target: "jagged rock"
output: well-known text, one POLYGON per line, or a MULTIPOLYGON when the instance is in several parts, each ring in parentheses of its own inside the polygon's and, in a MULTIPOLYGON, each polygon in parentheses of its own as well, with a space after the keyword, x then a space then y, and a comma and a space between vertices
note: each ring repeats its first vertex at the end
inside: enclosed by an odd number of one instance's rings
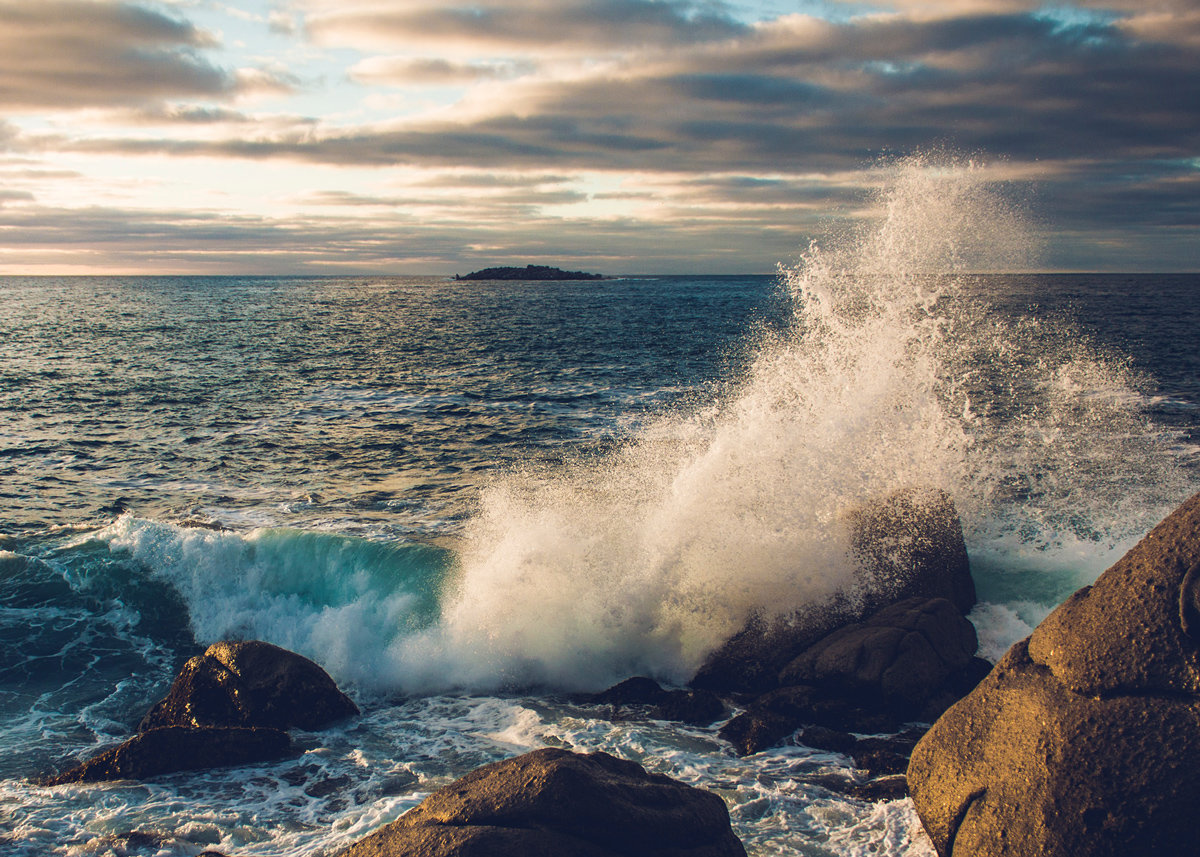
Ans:
POLYGON ((846 794, 854 798, 867 802, 876 802, 896 800, 909 796, 909 791, 906 777, 902 774, 893 774, 876 778, 864 783, 855 785, 846 790, 846 794))
POLYGON ((905 720, 932 720, 970 689, 972 679, 979 680, 983 662, 973 657, 977 643, 974 627, 945 599, 910 598, 884 609, 865 622, 844 627, 817 642, 781 672, 783 687, 760 697, 721 728, 721 736, 732 742, 739 753, 748 755, 777 744, 804 726, 816 726, 862 732, 892 732, 905 720))
POLYGON ((852 550, 863 571, 867 590, 864 616, 889 603, 911 597, 948 598, 964 616, 973 608, 977 600, 960 520, 951 498, 945 492, 910 489, 897 492, 881 502, 868 505, 850 515, 852 550))
POLYGON ((139 731, 166 726, 228 726, 318 729, 333 722, 359 713, 358 708, 317 664, 295 653, 261 641, 229 641, 213 644, 204 654, 188 660, 165 698, 154 706, 139 725, 139 731))
POLYGON ((976 689, 941 717, 914 750, 907 774, 914 805, 942 857, 994 857, 1039 854, 1115 857, 1125 855, 1195 853, 1200 836, 1200 779, 1194 774, 1200 767, 1200 630, 1197 626, 1197 579, 1200 575, 1200 497, 1196 495, 1181 506, 1092 585, 1075 594, 1046 619, 1028 640, 1015 645, 976 689))
POLYGON ((942 491, 903 490, 848 515, 850 552, 858 568, 855 591, 779 617, 752 616, 743 629, 710 655, 690 682, 691 686, 721 693, 760 694, 779 686, 779 671, 809 646, 842 626, 864 619, 886 606, 909 597, 946 598, 963 614, 970 612, 976 597, 960 521, 951 499, 942 491))
POLYGON ((778 689, 760 697, 743 712, 730 720, 719 731, 720 736, 731 743, 740 755, 749 755, 779 744, 803 726, 815 725, 835 729, 868 733, 895 732, 900 723, 888 714, 864 710, 839 694, 810 686, 793 686, 778 689))
POLYGON ((551 857, 556 854, 577 857, 744 857, 746 851, 732 832, 724 802, 715 795, 644 770, 642 766, 601 753, 582 755, 552 747, 484 766, 430 796, 421 805, 342 852, 339 857, 511 857, 551 857))
POLYGON ((810 726, 800 731, 797 735, 797 743, 812 748, 842 754, 849 754, 858 743, 858 739, 850 733, 828 727, 816 726, 810 726))
POLYGON ((666 690, 653 680, 646 677, 635 677, 623 681, 600 693, 586 696, 582 699, 586 703, 617 706, 618 713, 625 717, 625 708, 632 706, 640 710, 649 719, 673 720, 698 725, 707 725, 723 717, 726 711, 725 705, 715 694, 705 691, 666 690))
POLYGON ((911 597, 881 610, 865 622, 852 624, 830 634, 799 655, 780 674, 781 685, 809 684, 837 691, 868 709, 890 712, 900 719, 920 716, 930 701, 944 689, 951 676, 967 668, 978 646, 974 627, 948 599, 911 597))
POLYGON ((45 785, 129 779, 143 780, 171 772, 237 765, 273 760, 286 756, 290 751, 290 739, 284 731, 267 728, 192 728, 175 726, 146 731, 68 771, 41 781, 45 785))

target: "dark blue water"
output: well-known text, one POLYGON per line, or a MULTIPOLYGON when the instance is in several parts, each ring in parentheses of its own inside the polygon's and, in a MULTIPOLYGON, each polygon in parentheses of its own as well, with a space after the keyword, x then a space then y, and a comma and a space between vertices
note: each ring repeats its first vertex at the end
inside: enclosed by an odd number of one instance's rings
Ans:
POLYGON ((442 525, 462 513, 478 473, 532 457, 552 458, 563 445, 600 441, 620 431, 643 410, 665 406, 737 371, 756 322, 772 314, 772 277, 689 277, 573 283, 474 283, 433 279, 111 278, 9 278, 0 280, 0 479, 0 533, 107 520, 123 508, 152 517, 255 511, 267 506, 272 522, 364 517, 403 533, 442 525))

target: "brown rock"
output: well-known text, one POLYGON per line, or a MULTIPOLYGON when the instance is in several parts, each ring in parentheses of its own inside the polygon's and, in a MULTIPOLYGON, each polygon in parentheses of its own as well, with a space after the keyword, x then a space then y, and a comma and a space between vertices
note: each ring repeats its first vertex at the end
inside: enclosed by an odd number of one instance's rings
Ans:
POLYGON ((792 686, 778 689, 760 697, 743 712, 733 718, 721 727, 718 735, 732 744, 739 755, 749 755, 779 744, 802 727, 813 725, 836 729, 870 733, 879 732, 894 732, 900 723, 888 714, 864 710, 838 693, 810 686, 792 686))
POLYGON ((731 830, 726 806, 719 797, 659 775, 647 773, 641 766, 601 753, 581 755, 558 749, 544 749, 482 767, 437 792, 401 818, 341 852, 340 857, 475 857, 563 857, 745 857, 744 849, 731 830))
POLYGON ((829 602, 815 605, 778 617, 754 615, 744 628, 709 656, 690 683, 693 687, 728 693, 762 693, 779 686, 778 672, 804 650, 834 630, 870 616, 889 604, 911 597, 946 598, 964 615, 974 605, 976 597, 960 521, 951 499, 944 492, 909 489, 897 493, 849 515, 851 553, 859 569, 854 591, 841 594, 829 602))
POLYGON ((678 721, 698 725, 707 725, 726 716, 725 704, 713 693, 701 690, 667 690, 648 677, 635 677, 625 680, 602 692, 582 697, 585 703, 614 706, 614 715, 628 719, 632 707, 634 715, 640 714, 646 718, 678 721))
POLYGON ((918 716, 954 675, 968 666, 977 648, 976 630, 947 599, 913 597, 881 610, 865 622, 849 625, 827 636, 792 661, 781 673, 780 680, 783 685, 810 684, 837 690, 870 709, 890 712, 901 719, 918 716))
POLYGON ((1196 689, 1197 642, 1194 638, 1195 572, 1200 555, 1200 498, 1199 494, 1180 507, 1094 584, 1066 601, 1027 640, 1014 646, 972 693, 951 708, 915 747, 907 773, 914 805, 942 857, 1022 857, 1033 854, 1100 856, 1196 853, 1200 821, 1194 810, 1200 798, 1200 696, 1196 689))
POLYGON ((1123 691, 1200 694, 1200 525, 1200 493, 1182 505, 1095 582, 1075 593, 1039 625, 1029 640, 1030 658, 1051 668, 1056 679, 1079 694, 1096 695, 1123 691))
POLYGON ((171 772, 247 764, 281 758, 290 752, 290 740, 284 731, 266 728, 207 728, 167 727, 144 732, 66 772, 42 781, 44 785, 129 779, 143 780, 171 772))
POLYGON ((139 731, 166 726, 229 726, 318 729, 333 722, 360 713, 356 705, 339 690, 326 672, 310 660, 282 648, 261 641, 217 642, 202 655, 190 659, 185 665, 165 698, 154 706, 140 724, 139 731))

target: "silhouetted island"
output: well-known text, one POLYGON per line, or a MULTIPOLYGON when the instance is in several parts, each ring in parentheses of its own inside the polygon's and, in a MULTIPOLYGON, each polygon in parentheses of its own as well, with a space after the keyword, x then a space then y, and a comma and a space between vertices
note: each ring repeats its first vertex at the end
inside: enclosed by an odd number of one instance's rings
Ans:
POLYGON ((488 268, 473 272, 463 276, 455 276, 454 280, 597 280, 604 279, 604 275, 577 271, 567 271, 554 267, 535 265, 528 265, 523 268, 517 267, 498 267, 488 268))

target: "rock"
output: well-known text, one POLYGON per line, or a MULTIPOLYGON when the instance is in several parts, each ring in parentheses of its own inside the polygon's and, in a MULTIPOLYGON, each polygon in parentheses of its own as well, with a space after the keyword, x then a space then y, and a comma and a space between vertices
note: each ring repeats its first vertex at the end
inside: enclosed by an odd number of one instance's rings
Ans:
POLYGON ((863 623, 849 625, 820 640, 790 663, 781 673, 782 687, 759 698, 721 728, 720 734, 744 756, 777 744, 806 725, 862 732, 892 732, 905 720, 933 720, 970 688, 982 662, 973 657, 977 644, 975 629, 948 600, 912 597, 882 610, 863 623))
POLYGON ((1100 856, 1196 853, 1200 821, 1194 810, 1200 799, 1200 694, 1196 583, 1200 573, 1200 495, 1189 499, 1092 585, 1067 600, 1037 628, 1031 638, 1014 646, 975 690, 944 714, 915 748, 907 773, 914 804, 940 855, 960 857, 1043 854, 1100 856))
POLYGON ((745 850, 733 834, 724 802, 717 796, 645 770, 639 765, 601 753, 582 755, 552 747, 484 766, 442 789, 396 821, 342 851, 340 857, 396 857, 419 854, 423 857, 550 857, 557 854, 578 857, 744 857, 745 850))
POLYGON ((866 771, 871 777, 905 774, 910 756, 906 753, 897 752, 891 749, 878 748, 856 751, 852 758, 856 768, 866 771))
POLYGON ((621 682, 605 691, 584 697, 583 701, 590 704, 610 705, 619 707, 616 713, 625 716, 620 707, 633 706, 642 710, 648 719, 672 720, 697 725, 707 725, 723 717, 726 712, 725 704, 713 693, 706 691, 667 690, 648 677, 634 677, 621 682))
POLYGON ((728 721, 719 731, 720 736, 731 743, 740 755, 749 755, 779 744, 802 727, 814 725, 840 730, 849 730, 866 733, 895 732, 900 723, 888 714, 864 710, 837 693, 810 686, 793 686, 778 689, 762 696, 749 706, 747 710, 728 721))
POLYGON ((850 753, 858 743, 858 739, 854 735, 840 730, 819 726, 810 726, 798 732, 797 742, 804 746, 835 753, 846 754, 850 753))
POLYGON ((877 778, 861 784, 857 784, 846 790, 846 794, 861 801, 870 802, 877 802, 901 799, 909 795, 909 791, 906 778, 903 774, 894 774, 877 778))
POLYGON ((225 726, 318 729, 333 722, 359 713, 358 708, 317 664, 299 655, 265 642, 217 642, 203 654, 187 661, 165 698, 154 706, 139 725, 139 731, 166 726, 225 726))
POLYGON ((268 728, 191 728, 178 726, 148 730, 66 772, 41 781, 45 785, 129 779, 144 780, 171 772, 237 765, 274 760, 290 754, 290 741, 286 732, 268 728))
POLYGON ((865 622, 852 624, 830 634, 799 655, 780 674, 781 685, 809 684, 837 691, 867 709, 886 712, 901 720, 919 717, 929 702, 945 688, 950 677, 968 667, 978 646, 974 626, 960 614, 954 604, 943 598, 911 597, 880 611, 865 622))
POLYGON ((843 593, 828 603, 814 605, 779 617, 752 616, 743 629, 710 655, 690 682, 692 687, 718 692, 760 694, 777 687, 779 671, 809 646, 842 626, 865 619, 887 605, 909 597, 946 598, 964 615, 971 610, 976 598, 960 521, 950 498, 944 492, 912 489, 899 492, 848 515, 850 551, 858 569, 855 591, 843 593))
POLYGON ((866 587, 864 616, 889 603, 911 597, 946 598, 964 615, 970 612, 977 600, 960 520, 950 497, 945 492, 909 489, 901 491, 851 514, 851 548, 863 572, 866 587))

